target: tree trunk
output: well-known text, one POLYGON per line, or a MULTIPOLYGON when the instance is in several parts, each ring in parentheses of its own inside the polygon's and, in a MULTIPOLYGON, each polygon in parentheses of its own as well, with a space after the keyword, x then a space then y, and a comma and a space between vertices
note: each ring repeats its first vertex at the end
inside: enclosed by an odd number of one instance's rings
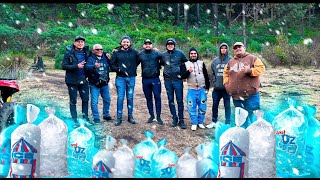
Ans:
POLYGON ((254 26, 256 24, 258 17, 258 4, 257 3, 253 3, 253 8, 254 22, 254 26))
POLYGON ((176 21, 177 26, 181 25, 180 24, 180 3, 177 3, 177 8, 176 21))
POLYGON ((186 4, 184 4, 184 28, 185 32, 188 32, 188 9, 186 4))
POLYGON ((218 36, 218 4, 216 3, 212 3, 213 13, 214 11, 213 16, 213 20, 214 36, 218 37, 216 36, 218 36))
POLYGON ((305 19, 304 15, 301 19, 301 27, 300 25, 301 29, 301 34, 304 39, 305 37, 305 28, 304 30, 305 23, 305 19))
POLYGON ((159 3, 156 3, 156 8, 158 19, 160 18, 159 11, 159 3))
POLYGON ((270 17, 272 21, 274 18, 274 12, 273 5, 270 5, 270 17))
POLYGON ((227 26, 230 26, 231 18, 231 13, 230 4, 228 3, 227 2, 225 10, 226 12, 227 26))
POLYGON ((201 4, 197 3, 197 27, 200 27, 200 5, 201 4))
POLYGON ((243 25, 243 42, 246 47, 247 42, 246 27, 246 3, 242 3, 242 11, 243 17, 242 15, 243 19, 242 17, 243 25))

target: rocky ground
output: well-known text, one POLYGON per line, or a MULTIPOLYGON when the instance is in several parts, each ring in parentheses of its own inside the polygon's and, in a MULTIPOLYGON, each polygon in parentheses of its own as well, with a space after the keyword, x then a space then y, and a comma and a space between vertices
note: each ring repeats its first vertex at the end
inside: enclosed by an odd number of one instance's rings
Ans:
MULTIPOLYGON (((119 140, 122 138, 127 139, 131 148, 136 144, 145 139, 143 132, 148 129, 154 133, 154 142, 165 137, 168 141, 166 147, 174 151, 180 156, 186 146, 192 147, 194 152, 194 147, 202 143, 211 141, 214 137, 214 129, 199 129, 196 131, 191 131, 191 126, 188 114, 185 107, 185 121, 187 125, 187 129, 174 128, 170 126, 172 120, 169 109, 166 92, 163 84, 163 80, 161 76, 162 86, 162 117, 164 121, 164 125, 159 125, 155 122, 150 124, 146 123, 149 116, 144 95, 142 89, 140 72, 136 79, 135 93, 134 98, 134 116, 137 122, 134 126, 126 121, 127 115, 126 101, 124 101, 124 110, 123 117, 124 121, 120 127, 114 126, 115 120, 98 125, 88 126, 96 134, 96 147, 102 149, 105 145, 105 136, 110 135, 119 140)), ((267 71, 261 78, 262 87, 261 90, 261 108, 270 112, 274 116, 281 111, 288 107, 285 102, 285 97, 291 97, 296 98, 301 105, 306 104, 316 105, 317 111, 316 119, 320 119, 320 115, 319 111, 320 105, 320 69, 287 68, 279 67, 277 68, 267 67, 267 71)), ((26 79, 19 81, 20 91, 14 95, 13 99, 15 102, 24 104, 31 103, 42 107, 43 112, 45 106, 54 106, 57 110, 57 116, 63 120, 69 121, 69 99, 67 91, 67 87, 64 82, 65 71, 61 70, 56 70, 52 69, 53 61, 45 61, 47 68, 44 73, 34 71, 29 73, 26 79)), ((111 114, 114 119, 116 118, 116 100, 117 96, 114 84, 115 74, 111 72, 111 82, 113 86, 111 90, 111 114)), ((211 119, 212 95, 211 97, 212 88, 208 95, 208 110, 206 116, 205 123, 210 123, 211 119)), ((221 100, 219 110, 219 121, 224 122, 224 114, 223 103, 221 100)), ((184 102, 187 94, 187 85, 184 81, 184 102)), ((99 106, 100 111, 102 114, 102 99, 100 99, 99 106)), ((80 98, 78 104, 78 112, 80 112, 80 98)), ((91 116, 91 110, 89 107, 89 113, 91 116)), ((234 109, 232 102, 232 109, 234 109)))

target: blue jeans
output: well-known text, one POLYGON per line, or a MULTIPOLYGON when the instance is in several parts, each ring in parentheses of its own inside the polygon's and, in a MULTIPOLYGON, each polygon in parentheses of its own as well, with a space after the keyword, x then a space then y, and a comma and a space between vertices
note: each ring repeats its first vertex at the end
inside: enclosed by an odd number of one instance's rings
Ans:
POLYGON ((192 126, 193 125, 203 124, 206 112, 207 106, 207 97, 205 88, 203 88, 198 90, 190 89, 189 87, 187 97, 187 107, 191 122, 192 126))
POLYGON ((117 117, 118 119, 122 119, 123 109, 123 103, 125 95, 126 95, 127 101, 128 114, 128 118, 131 117, 133 117, 133 102, 134 96, 133 98, 134 93, 135 81, 135 76, 133 77, 116 77, 115 83, 117 88, 117 117))
POLYGON ((170 111, 173 118, 179 118, 177 119, 182 120, 184 119, 183 110, 184 112, 183 95, 183 81, 181 80, 177 80, 179 81, 166 81, 164 82, 167 94, 170 111), (178 106, 178 116, 180 117, 177 117, 174 100, 174 94, 176 95, 176 99, 178 106))
POLYGON ((77 102, 77 93, 79 92, 80 97, 82 101, 82 117, 86 119, 88 118, 88 111, 89 93, 89 86, 87 81, 84 81, 84 84, 79 84, 75 85, 67 84, 70 101, 70 111, 72 118, 73 119, 77 119, 77 110, 76 106, 77 102))
POLYGON ((155 100, 156 111, 157 115, 161 116, 161 82, 159 78, 159 77, 155 78, 142 78, 143 90, 147 103, 148 110, 150 115, 154 115, 153 104, 153 95, 155 100))
POLYGON ((103 117, 107 117, 110 116, 110 105, 111 101, 109 87, 108 85, 102 86, 104 87, 99 88, 94 85, 90 84, 91 102, 91 106, 92 114, 94 119, 100 119, 98 107, 98 102, 100 93, 103 100, 103 117))
POLYGON ((253 124, 255 117, 254 119, 253 111, 256 110, 260 109, 260 95, 258 91, 257 93, 251 96, 247 99, 243 100, 235 100, 233 99, 234 106, 236 107, 240 107, 248 111, 248 116, 245 123, 240 127, 247 128, 252 122, 253 124))
POLYGON ((227 90, 213 90, 212 93, 213 104, 212 109, 212 120, 213 122, 217 122, 218 118, 218 111, 219 103, 221 99, 222 97, 223 99, 223 100, 225 111, 225 124, 230 124, 231 114, 230 97, 230 95, 225 91, 227 90))

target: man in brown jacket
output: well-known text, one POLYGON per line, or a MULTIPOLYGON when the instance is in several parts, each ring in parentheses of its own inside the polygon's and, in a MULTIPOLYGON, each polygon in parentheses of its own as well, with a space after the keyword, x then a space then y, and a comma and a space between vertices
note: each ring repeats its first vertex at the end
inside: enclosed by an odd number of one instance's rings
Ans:
POLYGON ((253 121, 253 111, 259 109, 260 109, 260 96, 259 92, 260 82, 259 76, 265 72, 265 67, 262 61, 257 57, 253 55, 246 52, 244 46, 242 42, 236 42, 233 46, 233 48, 235 55, 228 63, 224 68, 223 77, 223 83, 228 93, 232 96, 233 102, 235 107, 239 107, 243 108, 248 111, 248 117, 246 121, 242 127, 247 128, 253 121))

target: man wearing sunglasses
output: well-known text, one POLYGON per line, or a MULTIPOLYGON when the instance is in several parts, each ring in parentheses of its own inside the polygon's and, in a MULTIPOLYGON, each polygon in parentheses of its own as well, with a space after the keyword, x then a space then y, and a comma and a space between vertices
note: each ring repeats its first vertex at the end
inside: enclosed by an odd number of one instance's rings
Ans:
POLYGON ((102 45, 98 44, 94 44, 96 45, 93 45, 93 54, 89 57, 85 67, 88 73, 88 80, 90 85, 91 101, 91 107, 93 118, 94 123, 98 124, 99 122, 100 124, 100 116, 98 108, 98 102, 100 93, 103 100, 103 119, 106 120, 110 120, 112 119, 110 115, 110 102, 111 104, 110 92, 108 84, 110 79, 109 75, 110 69, 110 60, 104 52, 103 49, 102 45))
POLYGON ((246 52, 243 42, 236 42, 233 46, 235 56, 228 62, 224 69, 223 76, 223 83, 228 93, 232 96, 234 105, 236 107, 240 107, 248 111, 248 116, 246 121, 242 127, 247 128, 253 121, 253 111, 259 109, 260 109, 260 96, 259 92, 260 82, 259 76, 265 72, 265 67, 262 61, 257 57, 253 55, 246 52))

